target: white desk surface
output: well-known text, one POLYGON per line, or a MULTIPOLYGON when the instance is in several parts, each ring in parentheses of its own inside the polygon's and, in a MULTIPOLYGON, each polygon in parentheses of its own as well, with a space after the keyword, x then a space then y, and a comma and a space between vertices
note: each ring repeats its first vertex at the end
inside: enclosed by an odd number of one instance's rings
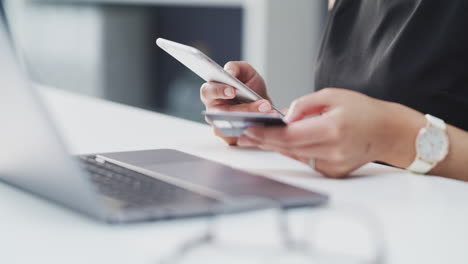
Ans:
MULTIPOLYGON (((163 148, 172 148, 283 180, 304 187, 322 191, 331 195, 331 204, 350 203, 370 208, 383 224, 388 248, 388 263, 468 263, 468 183, 434 177, 412 175, 396 169, 373 164, 368 165, 356 172, 354 178, 346 180, 325 179, 299 163, 276 154, 252 150, 244 150, 226 146, 212 134, 208 126, 126 106, 70 94, 59 90, 40 88, 42 93, 59 128, 66 138, 73 153, 88 153, 163 148)), ((196 234, 205 223, 201 220, 184 220, 114 227, 102 224, 24 193, 6 185, 0 183, 0 263, 155 263, 183 240, 196 234)), ((249 227, 261 226, 266 220, 259 216, 249 223, 249 227)), ((354 238, 346 238, 349 246, 356 246, 354 238)))

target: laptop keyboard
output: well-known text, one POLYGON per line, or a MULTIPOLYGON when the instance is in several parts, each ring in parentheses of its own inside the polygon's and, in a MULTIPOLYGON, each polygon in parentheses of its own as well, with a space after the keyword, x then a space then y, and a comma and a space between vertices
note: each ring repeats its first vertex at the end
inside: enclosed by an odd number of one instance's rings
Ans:
POLYGON ((84 169, 90 173, 92 182, 97 186, 99 192, 103 195, 126 203, 127 207, 143 207, 156 206, 175 204, 181 201, 195 201, 212 200, 210 198, 186 189, 174 185, 133 171, 107 162, 104 163, 96 161, 93 156, 80 156, 81 164, 84 169))

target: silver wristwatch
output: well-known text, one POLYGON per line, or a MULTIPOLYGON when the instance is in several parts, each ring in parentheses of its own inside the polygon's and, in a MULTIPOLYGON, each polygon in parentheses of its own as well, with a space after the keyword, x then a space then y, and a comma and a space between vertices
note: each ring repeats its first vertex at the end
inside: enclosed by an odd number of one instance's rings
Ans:
POLYGON ((425 174, 432 170, 438 163, 445 159, 449 151, 449 138, 447 132, 447 127, 444 121, 431 115, 425 115, 427 121, 427 125, 419 131, 416 140, 416 157, 414 161, 407 169, 412 172, 420 174, 425 174))

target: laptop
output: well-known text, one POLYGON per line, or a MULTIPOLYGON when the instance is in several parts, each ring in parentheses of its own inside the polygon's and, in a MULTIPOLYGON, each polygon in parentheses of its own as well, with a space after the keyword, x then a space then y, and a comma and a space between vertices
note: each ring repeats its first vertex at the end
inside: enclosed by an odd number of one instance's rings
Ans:
POLYGON ((38 93, 29 83, 24 72, 16 58, 6 23, 0 11, 0 181, 94 218, 110 223, 126 223, 211 215, 238 212, 269 207, 295 208, 321 205, 329 199, 326 195, 292 186, 257 175, 234 169, 228 166, 175 150, 167 149, 95 154, 75 157, 68 154, 64 144, 45 108, 39 98, 38 93))

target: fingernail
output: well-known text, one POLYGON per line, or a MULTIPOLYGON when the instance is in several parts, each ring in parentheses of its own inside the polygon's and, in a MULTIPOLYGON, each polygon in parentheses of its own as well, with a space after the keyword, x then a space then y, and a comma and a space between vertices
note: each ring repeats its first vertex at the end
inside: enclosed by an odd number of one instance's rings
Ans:
POLYGON ((234 96, 234 92, 233 88, 226 88, 224 91, 225 96, 229 97, 233 97, 234 96))
POLYGON ((287 114, 283 119, 284 122, 286 123, 290 123, 292 119, 290 114, 287 114))
POLYGON ((239 146, 250 147, 256 145, 253 142, 246 137, 244 136, 243 136, 239 138, 238 143, 239 146))
POLYGON ((271 109, 270 104, 266 102, 265 102, 261 104, 258 108, 259 111, 263 113, 266 113, 270 111, 271 109))
POLYGON ((285 116, 284 115, 283 120, 285 123, 289 123, 293 121, 294 119, 294 115, 291 107, 287 112, 285 116))
POLYGON ((224 70, 230 74, 230 75, 234 76, 234 71, 230 69, 226 69, 224 70))

